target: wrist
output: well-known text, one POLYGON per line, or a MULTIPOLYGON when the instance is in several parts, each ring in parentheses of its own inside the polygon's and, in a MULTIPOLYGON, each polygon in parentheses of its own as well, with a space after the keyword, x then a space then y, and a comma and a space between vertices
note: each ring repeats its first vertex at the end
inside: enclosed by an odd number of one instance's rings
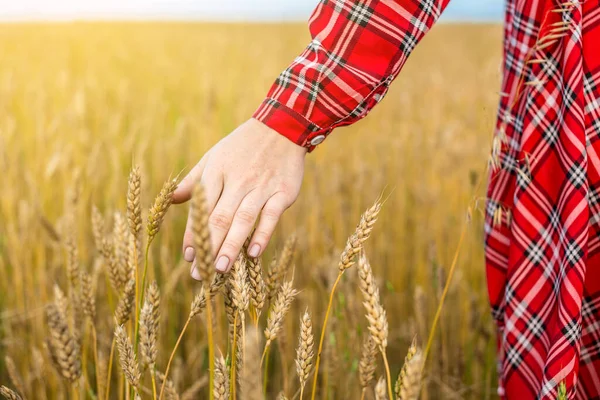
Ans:
POLYGON ((263 122, 253 117, 245 123, 251 125, 252 129, 259 133, 268 146, 273 146, 273 148, 283 148, 292 153, 304 156, 308 153, 309 149, 296 143, 280 132, 272 128, 263 122))
POLYGON ((332 129, 320 127, 295 110, 280 103, 273 99, 265 99, 253 116, 253 118, 266 125, 297 145, 305 148, 310 152, 325 139, 332 129))

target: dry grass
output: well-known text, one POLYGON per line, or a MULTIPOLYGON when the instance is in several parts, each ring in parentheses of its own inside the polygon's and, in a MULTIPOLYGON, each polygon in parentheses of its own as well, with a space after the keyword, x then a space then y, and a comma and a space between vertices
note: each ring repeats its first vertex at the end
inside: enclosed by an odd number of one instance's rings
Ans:
MULTIPOLYGON (((30 399, 107 397, 116 400, 126 387, 117 354, 110 358, 116 314, 120 314, 135 355, 135 326, 142 321, 149 327, 149 312, 142 318, 143 296, 152 305, 153 322, 163 316, 156 328, 156 362, 157 391, 164 387, 163 398, 208 399, 210 358, 206 326, 214 327, 213 349, 223 351, 229 372, 233 353, 226 310, 235 308, 229 282, 206 280, 204 286, 188 278, 189 265, 183 262, 180 245, 188 208, 172 206, 160 216, 166 203, 153 203, 166 178, 189 169, 211 145, 251 114, 274 77, 308 42, 305 25, 118 24, 0 25, 0 160, 3 188, 0 204, 0 293, 0 345, 0 382, 15 391, 0 393, 30 399), (147 281, 156 280, 162 302, 151 300, 152 285, 142 285, 142 272, 147 265, 147 281), (143 252, 149 233, 153 235, 146 262, 143 252), (8 369, 16 369, 20 382, 13 382, 8 369), (4 361, 7 355, 14 361, 14 368, 4 361), (214 318, 207 322, 208 308, 214 318)), ((370 344, 361 357, 361 346, 370 334, 362 298, 356 255, 364 246, 372 268, 372 286, 378 288, 379 303, 388 316, 387 354, 391 375, 396 378, 415 333, 425 343, 470 201, 484 194, 473 190, 483 177, 498 96, 501 29, 487 26, 439 26, 422 42, 384 101, 364 121, 335 133, 308 158, 304 185, 298 202, 286 213, 265 255, 259 260, 246 260, 249 304, 245 331, 240 324, 235 335, 247 344, 240 371, 260 371, 247 379, 260 379, 265 398, 298 398, 301 385, 293 371, 301 317, 308 306, 316 336, 321 333, 328 297, 342 265, 345 272, 337 285, 323 342, 316 399, 375 399, 375 380, 387 372, 370 344), (256 323, 259 333, 267 326, 283 283, 293 278, 298 295, 281 321, 261 372, 258 366, 264 345, 249 333, 256 323), (371 236, 351 235, 360 216, 382 191, 386 196, 375 227, 365 218, 361 229, 371 236)), ((421 399, 493 398, 495 374, 494 341, 487 305, 481 242, 481 220, 476 212, 464 243, 422 379, 421 399)), ((153 397, 150 367, 140 372, 139 393, 142 399, 153 397)), ((313 393, 307 384, 303 398, 313 393)))

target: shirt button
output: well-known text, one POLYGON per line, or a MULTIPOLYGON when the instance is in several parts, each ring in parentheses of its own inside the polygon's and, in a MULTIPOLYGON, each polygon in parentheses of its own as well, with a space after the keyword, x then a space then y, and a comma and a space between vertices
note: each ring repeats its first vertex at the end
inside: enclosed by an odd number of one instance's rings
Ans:
POLYGON ((323 142, 325 138, 325 136, 323 135, 319 135, 315 137, 310 141, 310 144, 313 146, 315 146, 323 142))

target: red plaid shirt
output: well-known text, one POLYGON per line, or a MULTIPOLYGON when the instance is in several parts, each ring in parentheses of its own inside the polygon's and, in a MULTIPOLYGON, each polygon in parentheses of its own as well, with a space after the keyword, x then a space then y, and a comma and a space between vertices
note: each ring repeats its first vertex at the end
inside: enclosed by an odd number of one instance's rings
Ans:
MULTIPOLYGON (((504 72, 496 133, 493 145, 485 228, 488 286, 492 311, 499 329, 500 394, 512 399, 556 399, 559 383, 565 382, 569 399, 600 399, 600 156, 600 2, 596 0, 507 0, 504 42, 504 72)), ((379 102, 417 44, 442 13, 449 0, 322 0, 310 18, 311 44, 278 78, 254 116, 294 142, 311 150, 337 127, 350 124, 363 117, 379 102)))

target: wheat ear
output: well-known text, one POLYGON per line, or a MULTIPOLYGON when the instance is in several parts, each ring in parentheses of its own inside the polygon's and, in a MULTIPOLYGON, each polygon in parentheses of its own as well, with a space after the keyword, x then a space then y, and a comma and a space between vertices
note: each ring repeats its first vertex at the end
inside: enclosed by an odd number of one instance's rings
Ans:
POLYGON ((121 324, 115 328, 115 335, 117 347, 119 354, 119 359, 122 370, 129 384, 135 388, 139 388, 141 376, 137 360, 133 350, 133 346, 123 326, 121 324))
POLYGON ((361 400, 364 399, 367 388, 373 383, 376 366, 377 347, 373 339, 369 333, 364 340, 358 368, 359 372, 359 381, 362 389, 361 400))
POLYGON ((25 398, 25 387, 23 383, 23 380, 12 358, 8 354, 5 358, 5 365, 9 376, 11 380, 17 391, 21 393, 25 398))
POLYGON ((354 232, 348 239, 345 247, 341 255, 338 265, 338 274, 331 289, 328 303, 323 322, 316 359, 312 390, 311 400, 315 400, 317 389, 318 375, 320 362, 327 325, 335 294, 336 289, 342 277, 344 272, 354 264, 354 259, 362 247, 365 241, 369 238, 382 206, 381 200, 379 197, 372 206, 364 212, 354 232))
POLYGON ((115 311, 115 319, 116 325, 122 325, 126 323, 129 319, 131 315, 133 309, 135 298, 135 280, 130 280, 125 287, 122 293, 115 311))
POLYGON ((421 386, 422 369, 424 361, 423 355, 416 345, 414 340, 407 353, 404 364, 398 376, 395 386, 395 392, 398 400, 417 400, 420 392, 421 386))
POLYGON ((266 285, 262 273, 262 264, 260 258, 254 258, 247 255, 247 251, 248 241, 247 241, 244 248, 244 253, 246 254, 247 262, 247 272, 250 289, 250 296, 252 305, 256 314, 254 319, 258 320, 260 314, 265 302, 267 291, 266 285))
POLYGON ((86 272, 82 270, 80 277, 80 296, 82 303, 82 307, 84 314, 94 323, 96 316, 96 305, 94 288, 93 288, 91 275, 86 272))
POLYGON ((215 400, 229 400, 229 377, 226 364, 222 354, 217 358, 215 360, 215 367, 214 365, 215 373, 215 379, 214 396, 215 400))
POLYGON ((264 331, 266 342, 261 362, 261 366, 264 359, 265 355, 270 345, 280 331, 284 318, 290 307, 298 291, 293 288, 293 283, 291 280, 283 283, 283 284, 276 298, 267 320, 267 326, 264 331))
POLYGON ((375 387, 375 399, 378 400, 389 400, 388 395, 386 392, 386 386, 387 386, 385 378, 383 376, 381 377, 380 377, 375 387))
POLYGON ((0 387, 0 393, 5 399, 10 400, 22 400, 22 398, 18 393, 11 389, 3 385, 1 386, 0 387))
POLYGON ((149 211, 148 216, 147 227, 146 227, 148 238, 148 242, 152 242, 159 231, 165 216, 172 203, 172 196, 177 186, 177 178, 171 179, 164 183, 161 189, 149 211))
POLYGON ((366 317, 369 323, 369 331, 382 356, 387 377, 388 391, 389 398, 392 399, 391 376, 386 353, 388 334, 388 323, 386 313, 382 306, 380 301, 379 290, 375 283, 371 267, 363 249, 360 253, 358 264, 358 272, 360 283, 360 288, 364 298, 363 304, 366 311, 366 317))
POLYGON ((61 375, 73 384, 81 375, 81 366, 79 345, 74 337, 69 330, 67 322, 64 316, 53 303, 46 308, 46 315, 50 333, 49 343, 51 348, 51 353, 60 369, 61 375))
POLYGON ((314 355, 314 339, 312 323, 310 315, 307 310, 306 310, 300 321, 300 334, 298 348, 297 346, 296 369, 300 383, 300 399, 302 400, 305 386, 311 371, 312 363, 312 359, 314 355))
POLYGON ((104 218, 97 207, 93 204, 91 212, 91 218, 92 232, 96 249, 100 251, 102 247, 102 241, 104 237, 105 233, 105 225, 104 218))

